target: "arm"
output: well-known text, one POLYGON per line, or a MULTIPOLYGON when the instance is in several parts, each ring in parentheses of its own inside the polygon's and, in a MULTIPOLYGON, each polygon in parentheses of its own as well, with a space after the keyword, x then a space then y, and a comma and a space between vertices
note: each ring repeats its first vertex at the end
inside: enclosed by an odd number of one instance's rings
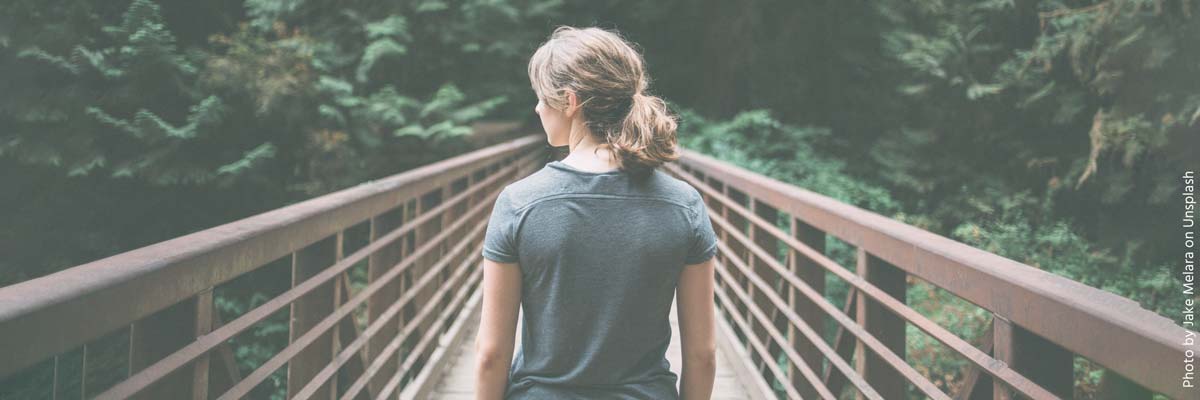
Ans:
POLYGON ((483 295, 480 325, 475 341, 476 360, 476 399, 483 400, 502 399, 506 388, 514 350, 516 329, 521 296, 521 273, 517 263, 500 263, 484 258, 483 265, 483 295))
POLYGON ((716 357, 716 349, 714 327, 714 273, 716 256, 701 263, 684 266, 677 288, 677 312, 679 321, 682 358, 682 369, 680 385, 681 400, 710 400, 715 375, 716 357))

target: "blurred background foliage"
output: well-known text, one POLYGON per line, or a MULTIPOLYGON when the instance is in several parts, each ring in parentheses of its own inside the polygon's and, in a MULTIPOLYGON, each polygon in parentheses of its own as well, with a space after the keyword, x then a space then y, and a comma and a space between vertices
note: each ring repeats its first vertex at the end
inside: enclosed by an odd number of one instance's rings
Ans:
MULTIPOLYGON (((980 248, 1134 299, 1171 319, 1179 313, 1176 198, 1181 171, 1197 168, 1200 109, 1200 31, 1195 0, 879 0, 873 1, 553 0, 407 0, 403 1, 261 0, 180 1, 4 0, 0 5, 0 264, 0 287, 278 207, 471 150, 470 124, 483 119, 522 120, 537 128, 524 63, 556 25, 595 25, 618 30, 644 50, 653 82, 650 90, 668 99, 680 116, 682 145, 980 248)), ((912 290, 923 312, 968 338, 985 327, 987 315, 934 290, 912 290)), ((957 363, 936 357, 936 342, 911 334, 910 353, 930 360, 926 371, 944 388, 955 385, 957 363)), ((254 304, 254 285, 224 294, 220 309, 235 314, 254 304)), ((277 349, 284 332, 261 326, 259 345, 277 349)), ((1096 374, 1079 367, 1082 398, 1098 384, 1096 374)), ((851 247, 830 241, 830 254, 851 267, 851 247)), ((238 350, 247 372, 262 351, 238 350)), ((830 298, 840 303, 846 287, 831 281, 830 298)))

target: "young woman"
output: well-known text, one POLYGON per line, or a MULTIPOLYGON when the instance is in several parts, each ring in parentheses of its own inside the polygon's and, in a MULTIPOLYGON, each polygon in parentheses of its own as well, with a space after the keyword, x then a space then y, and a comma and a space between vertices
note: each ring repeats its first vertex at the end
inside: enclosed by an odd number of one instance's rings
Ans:
POLYGON ((712 390, 715 365, 713 298, 714 257, 717 240, 698 190, 656 168, 678 158, 675 121, 661 99, 646 93, 648 81, 640 54, 615 33, 596 28, 559 27, 531 58, 527 72, 539 101, 535 108, 552 146, 569 146, 569 155, 504 188, 496 200, 484 240, 482 316, 477 338, 477 399, 709 399, 712 390), (682 377, 670 371, 665 355, 672 334, 668 316, 676 295, 682 353, 682 377), (519 308, 523 308, 521 348, 512 360, 519 308))

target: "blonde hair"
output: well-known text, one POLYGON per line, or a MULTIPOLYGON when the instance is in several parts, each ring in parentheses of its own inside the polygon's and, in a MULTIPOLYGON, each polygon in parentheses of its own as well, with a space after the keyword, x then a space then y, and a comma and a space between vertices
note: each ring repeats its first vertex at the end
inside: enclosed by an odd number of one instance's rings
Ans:
POLYGON ((666 104, 661 98, 646 93, 649 81, 641 54, 616 33, 595 27, 581 28, 561 26, 554 30, 550 38, 540 46, 531 58, 528 67, 528 73, 534 91, 547 105, 560 110, 565 109, 568 103, 566 90, 574 91, 579 100, 586 126, 600 139, 611 147, 620 169, 631 172, 645 172, 665 163, 678 159, 676 130, 678 125, 675 117, 669 114, 666 104))

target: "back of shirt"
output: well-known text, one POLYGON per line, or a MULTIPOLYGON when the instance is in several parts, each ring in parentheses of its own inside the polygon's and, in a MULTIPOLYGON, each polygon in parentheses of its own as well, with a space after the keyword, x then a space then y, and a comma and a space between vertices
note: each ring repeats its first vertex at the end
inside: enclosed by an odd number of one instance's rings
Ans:
POLYGON ((486 231, 482 256, 501 263, 519 263, 522 274, 523 317, 521 344, 511 371, 506 399, 677 399, 676 377, 664 356, 672 334, 668 318, 679 274, 684 266, 703 262, 715 255, 717 241, 700 194, 694 187, 657 169, 640 178, 619 171, 593 172, 579 170, 554 160, 540 170, 504 188, 497 199, 486 231))

